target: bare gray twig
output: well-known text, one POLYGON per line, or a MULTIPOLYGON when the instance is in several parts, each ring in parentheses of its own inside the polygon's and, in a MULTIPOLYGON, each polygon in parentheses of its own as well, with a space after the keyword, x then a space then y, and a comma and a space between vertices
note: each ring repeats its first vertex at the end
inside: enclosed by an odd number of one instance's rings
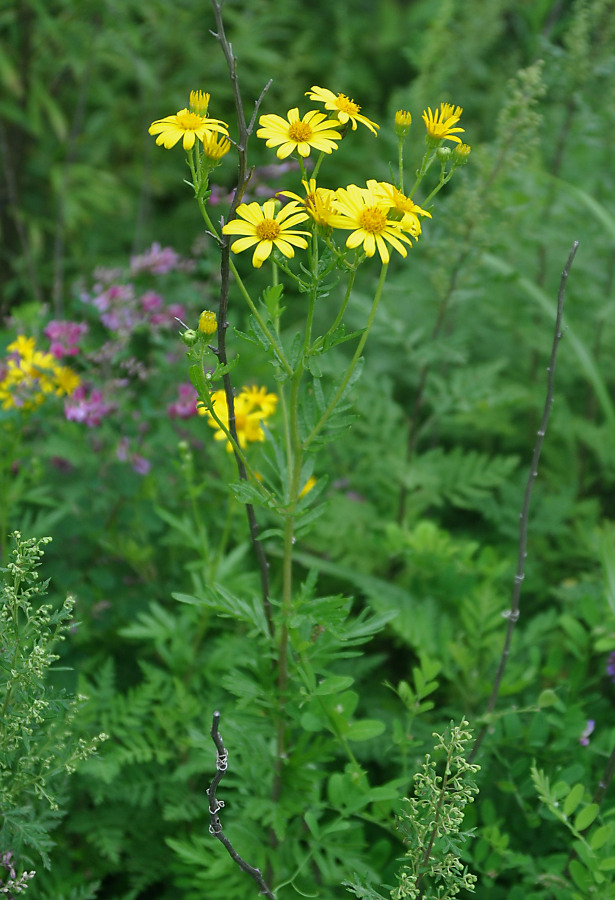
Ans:
MULTIPOLYGON (((486 712, 487 717, 493 712, 498 696, 505 668, 509 657, 513 633, 520 614, 519 606, 522 586, 525 576, 525 563, 527 556, 527 539, 530 502, 533 485, 538 473, 538 466, 554 396, 554 379, 557 353, 562 334, 562 320, 566 281, 579 244, 574 241, 560 280, 554 336, 548 369, 547 389, 542 418, 537 434, 537 439, 532 456, 520 519, 517 569, 514 577, 511 606, 504 614, 508 622, 503 649, 486 712)), ((468 757, 469 763, 475 757, 486 735, 488 724, 485 722, 478 734, 473 748, 468 757)))
POLYGON ((248 864, 237 852, 230 841, 223 832, 223 827, 218 813, 224 806, 224 802, 217 799, 216 792, 219 784, 227 768, 228 754, 219 731, 219 724, 221 715, 219 711, 215 711, 213 715, 212 727, 210 733, 217 750, 216 773, 207 791, 209 801, 210 823, 209 830, 212 835, 222 843, 233 860, 241 869, 252 877, 259 887, 260 893, 271 900, 275 900, 275 896, 271 891, 265 881, 260 870, 248 864))
MULTIPOLYGON (((217 0, 212 0, 217 32, 211 32, 219 43, 228 65, 235 103, 238 128, 238 165, 237 184, 226 221, 233 218, 251 176, 247 163, 247 149, 248 139, 254 124, 258 108, 271 82, 267 83, 256 103, 254 112, 249 126, 247 125, 237 76, 236 63, 231 44, 227 40, 221 11, 222 3, 217 0)), ((227 319, 230 278, 230 242, 228 236, 222 234, 221 249, 221 281, 218 317, 218 344, 216 353, 221 364, 226 365, 227 361, 226 342, 227 319)), ((270 599, 269 568, 263 545, 258 539, 259 530, 254 508, 251 504, 245 504, 251 539, 259 568, 264 609, 270 636, 275 636, 270 599)), ((223 377, 224 388, 229 416, 229 429, 233 437, 237 441, 233 391, 230 376, 227 372, 223 377)), ((241 459, 235 455, 240 480, 247 481, 247 473, 241 459)))

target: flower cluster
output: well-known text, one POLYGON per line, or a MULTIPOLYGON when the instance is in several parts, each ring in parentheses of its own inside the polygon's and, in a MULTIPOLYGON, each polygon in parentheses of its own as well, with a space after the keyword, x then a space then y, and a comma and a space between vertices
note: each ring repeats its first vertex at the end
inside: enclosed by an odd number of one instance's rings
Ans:
POLYGON ((285 190, 279 193, 293 199, 276 213, 274 201, 268 201, 261 207, 258 203, 242 204, 237 208, 237 218, 224 226, 223 233, 244 236, 232 243, 231 250, 237 253, 254 246, 252 264, 258 269, 276 247, 286 258, 294 255, 293 247, 307 248, 306 237, 310 232, 294 230, 294 226, 309 219, 319 226, 330 229, 351 230, 345 245, 350 249, 360 247, 369 258, 377 251, 383 263, 388 263, 390 257, 388 243, 405 258, 407 252, 404 244, 411 245, 411 238, 417 239, 421 233, 420 216, 432 217, 430 213, 417 205, 392 184, 370 180, 364 188, 352 185, 334 190, 316 187, 315 179, 303 182, 305 198, 285 190))
POLYGON ((44 330, 44 334, 51 340, 50 352, 53 356, 59 359, 65 356, 76 356, 79 352, 78 344, 82 336, 87 333, 88 329, 87 323, 56 320, 51 320, 44 330))
MULTIPOLYGON (((266 387, 244 386, 241 391, 234 399, 235 424, 238 442, 241 448, 245 449, 248 443, 265 441, 265 434, 261 424, 275 412, 278 398, 276 394, 267 392, 266 387)), ((215 431, 215 440, 226 441, 226 448, 228 452, 232 452, 232 443, 228 440, 229 420, 229 414, 225 390, 216 390, 211 395, 211 400, 215 416, 205 406, 199 406, 198 413, 206 416, 208 423, 215 431)))
POLYGON ((220 120, 207 117, 210 95, 199 91, 192 91, 190 95, 190 108, 183 108, 176 113, 153 122, 149 129, 150 134, 157 135, 156 143, 168 149, 172 149, 181 139, 184 150, 191 150, 194 146, 197 139, 205 146, 212 148, 221 155, 230 148, 230 142, 226 140, 220 143, 216 135, 228 135, 228 126, 220 120))
POLYGON ((79 386, 79 376, 71 368, 57 364, 54 354, 37 349, 34 337, 19 335, 15 341, 8 345, 8 355, 0 367, 0 403, 4 409, 18 408, 25 410, 34 409, 42 403, 47 395, 55 395, 59 397, 72 394, 79 386))

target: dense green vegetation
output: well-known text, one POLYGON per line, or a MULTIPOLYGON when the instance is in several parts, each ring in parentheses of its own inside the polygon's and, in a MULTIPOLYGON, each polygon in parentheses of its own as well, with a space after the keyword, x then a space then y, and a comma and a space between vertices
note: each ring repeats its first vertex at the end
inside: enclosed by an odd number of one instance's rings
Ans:
MULTIPOLYGON (((615 679, 615 372, 611 363, 615 269, 615 3, 611 0, 467 3, 439 0, 315 3, 227 0, 222 9, 248 122, 260 96, 259 116, 318 108, 305 94, 315 84, 348 94, 380 128, 377 139, 361 122, 322 163, 326 187, 397 179, 396 110, 413 113, 404 158, 407 189, 426 152, 423 109, 457 104, 471 155, 432 200, 440 166, 434 163, 412 199, 432 212, 405 259, 392 250, 380 302, 357 370, 347 375, 381 281, 379 253, 360 264, 341 330, 332 328, 355 256, 322 243, 320 257, 300 249, 271 289, 273 265, 251 266, 252 249, 230 257, 255 306, 251 311, 232 274, 225 341, 231 373, 218 369, 220 333, 198 336, 201 310, 219 311, 226 276, 215 237, 237 184, 237 153, 228 152, 205 186, 187 166, 184 150, 157 147, 149 125, 187 106, 191 89, 211 92, 210 112, 239 136, 233 90, 210 2, 11 0, 0 6, 0 350, 0 545, 5 578, 0 610, 0 888, 41 900, 249 900, 260 888, 212 835, 209 788, 217 769, 211 719, 216 710, 229 764, 216 788, 223 833, 243 859, 260 870, 272 897, 438 898, 474 895, 481 900, 571 900, 615 897, 614 705, 615 679), (261 386, 263 433, 247 440, 245 480, 212 413, 196 415, 197 396, 208 407, 208 376, 218 392, 230 377, 237 401, 261 386), (568 275, 551 413, 527 519, 527 557, 519 579, 520 516, 545 403, 561 275, 574 241, 580 242, 568 275), (11 381, 17 356, 37 368, 31 383, 11 381), (341 404, 320 428, 321 414, 347 376, 341 404), (501 683, 496 680, 508 630, 512 643, 501 683), (189 181, 207 198, 205 224, 189 181), (245 515, 252 507, 260 540, 245 515)), ((301 193, 300 172, 251 134, 245 201, 262 203, 281 189, 301 193)))

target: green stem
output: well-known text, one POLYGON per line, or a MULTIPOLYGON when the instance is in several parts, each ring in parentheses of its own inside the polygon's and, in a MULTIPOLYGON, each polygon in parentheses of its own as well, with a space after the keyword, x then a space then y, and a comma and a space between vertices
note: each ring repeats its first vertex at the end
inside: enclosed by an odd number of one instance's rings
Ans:
POLYGON ((404 142, 403 138, 398 138, 398 185, 399 189, 403 194, 404 188, 404 180, 403 157, 403 150, 404 142))
POLYGON ((317 350, 323 345, 327 337, 335 332, 342 320, 350 298, 356 275, 356 269, 352 269, 350 272, 346 292, 340 309, 333 323, 324 335, 320 336, 314 343, 312 350, 317 350))
POLYGON ((360 358, 374 320, 379 303, 381 298, 388 267, 388 263, 383 263, 376 291, 366 326, 347 371, 340 385, 333 398, 319 420, 303 443, 302 450, 306 451, 313 441, 320 432, 330 417, 345 391, 360 358))
POLYGON ((434 160, 436 155, 436 150, 432 148, 428 148, 423 157, 420 169, 417 172, 416 180, 410 192, 407 196, 412 197, 434 160))

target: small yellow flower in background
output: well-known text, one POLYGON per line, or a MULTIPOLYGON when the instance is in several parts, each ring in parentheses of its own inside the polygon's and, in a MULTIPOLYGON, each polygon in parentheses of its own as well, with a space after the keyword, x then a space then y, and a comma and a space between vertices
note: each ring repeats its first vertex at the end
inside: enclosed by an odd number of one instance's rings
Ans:
POLYGON ((198 328, 199 332, 208 335, 214 334, 217 329, 217 322, 216 315, 213 311, 205 310, 200 315, 198 328))
MULTIPOLYGON (((241 448, 245 449, 248 443, 265 441, 265 435, 261 423, 274 413, 277 405, 277 395, 267 392, 266 388, 243 387, 241 391, 234 399, 235 423, 238 442, 241 448)), ((219 390, 212 393, 211 398, 216 414, 228 429, 229 421, 228 408, 226 400, 226 394, 224 390, 219 390)), ((219 441, 226 441, 227 452, 232 452, 232 445, 224 432, 207 409, 201 406, 198 410, 199 414, 207 416, 208 424, 216 431, 214 438, 219 441)))
POLYGON ((402 110, 398 110, 395 114, 394 123, 394 130, 396 135, 401 138, 405 138, 409 131, 412 121, 412 117, 410 112, 402 110))
POLYGON ((306 482, 304 486, 298 495, 300 500, 310 492, 317 482, 317 479, 312 475, 306 482))
POLYGON ((309 182, 301 181, 306 194, 304 198, 290 191, 279 191, 278 193, 297 201, 315 222, 318 225, 325 227, 330 226, 332 217, 335 213, 335 192, 330 189, 317 187, 315 179, 309 179, 309 182))
POLYGON ((382 199, 381 194, 369 188, 360 188, 354 184, 336 191, 336 203, 338 214, 332 218, 332 227, 353 230, 346 242, 346 247, 353 248, 361 246, 368 257, 372 257, 377 249, 383 264, 388 263, 390 258, 387 242, 403 256, 408 255, 403 243, 412 245, 410 240, 401 230, 401 222, 388 218, 389 204, 382 199))
POLYGON ((342 139, 338 130, 339 122, 327 119, 325 114, 312 110, 307 113, 300 119, 298 107, 288 111, 286 119, 274 114, 260 116, 259 123, 262 127, 258 129, 257 136, 266 140, 267 147, 280 147, 276 151, 278 158, 284 159, 296 150, 304 158, 310 155, 311 148, 328 153, 338 148, 336 142, 342 139))
POLYGON ((432 113, 431 107, 422 113, 422 117, 426 126, 428 138, 431 138, 435 142, 447 139, 461 144, 461 140, 456 134, 464 132, 463 128, 455 127, 460 118, 463 111, 461 107, 455 107, 451 104, 445 103, 440 103, 440 109, 432 113))
POLYGON ((382 199, 383 203, 388 206, 391 217, 399 221, 402 231, 406 231, 416 238, 421 234, 421 224, 418 215, 432 218, 431 214, 416 204, 392 184, 368 179, 367 187, 382 199))
POLYGON ((203 138, 203 150, 205 155, 211 160, 216 162, 222 159, 222 157, 228 153, 232 144, 229 139, 223 135, 212 132, 203 138))
POLYGON ((35 339, 19 335, 7 348, 8 353, 0 385, 0 403, 4 409, 19 408, 26 410, 34 409, 42 403, 46 395, 53 394, 60 396, 72 394, 80 383, 79 376, 69 367, 59 365, 53 355, 36 349, 35 339))
POLYGON ((208 118, 184 108, 174 115, 168 116, 152 123, 148 130, 151 135, 157 134, 156 144, 163 146, 167 149, 171 149, 181 140, 185 150, 192 149, 197 139, 203 142, 209 138, 212 133, 216 132, 226 135, 228 134, 228 126, 220 120, 208 118))
POLYGON ((316 86, 312 86, 311 90, 305 93, 311 99, 324 104, 326 110, 336 111, 339 122, 343 125, 350 121, 353 130, 357 130, 357 122, 362 123, 376 135, 380 126, 359 112, 361 108, 356 102, 345 95, 341 93, 336 94, 328 89, 316 86))
POLYGON ((203 92, 200 90, 192 91, 190 92, 189 99, 189 107, 191 111, 201 116, 207 116, 210 98, 210 94, 203 92))
POLYGON ((69 395, 73 393, 80 383, 80 379, 76 372, 69 367, 65 366, 56 366, 55 371, 57 386, 55 392, 58 396, 69 395))
POLYGON ((275 214, 276 204, 274 200, 267 200, 262 207, 257 203, 240 204, 236 211, 238 217, 227 223, 222 230, 224 234, 243 235, 231 245, 231 251, 238 253, 255 245, 252 263, 255 268, 259 268, 270 255, 274 246, 288 259, 294 256, 293 246, 305 249, 308 243, 302 235, 309 235, 309 232, 294 230, 294 226, 308 218, 307 213, 301 210, 297 201, 290 201, 275 214))

